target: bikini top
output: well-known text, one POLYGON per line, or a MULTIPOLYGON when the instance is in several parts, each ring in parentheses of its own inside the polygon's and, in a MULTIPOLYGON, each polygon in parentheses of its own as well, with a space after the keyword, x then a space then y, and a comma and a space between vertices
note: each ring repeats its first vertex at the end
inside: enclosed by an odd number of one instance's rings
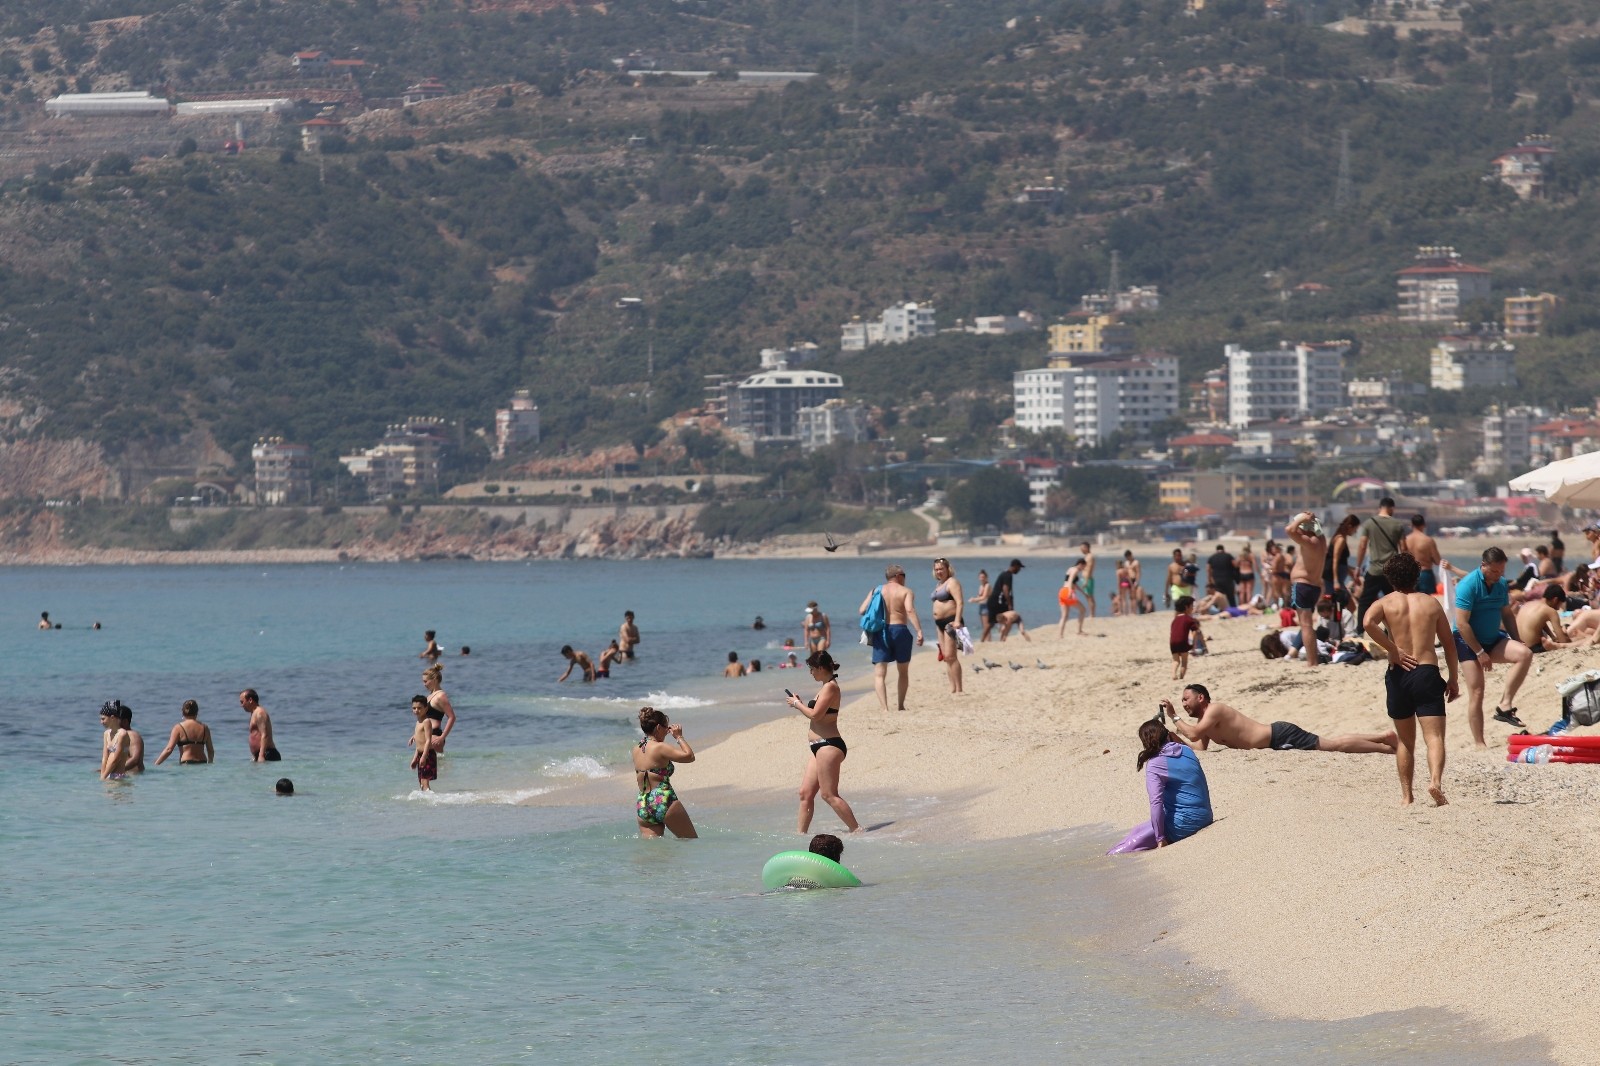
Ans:
POLYGON ((940 582, 934 589, 931 595, 931 599, 936 602, 954 601, 954 596, 947 589, 948 582, 940 582))
POLYGON ((177 747, 182 748, 191 745, 200 745, 204 743, 204 734, 198 739, 184 739, 181 733, 175 743, 177 747))
MULTIPOLYGON (((658 777, 664 783, 671 777, 675 768, 674 764, 669 761, 664 767, 636 770, 636 772, 647 776, 652 774, 658 777)), ((648 742, 648 737, 639 743, 638 747, 642 752, 648 742)))
MULTIPOLYGON (((824 715, 837 715, 839 712, 839 708, 835 706, 822 712, 824 715)), ((808 709, 815 709, 815 698, 806 702, 808 709)))

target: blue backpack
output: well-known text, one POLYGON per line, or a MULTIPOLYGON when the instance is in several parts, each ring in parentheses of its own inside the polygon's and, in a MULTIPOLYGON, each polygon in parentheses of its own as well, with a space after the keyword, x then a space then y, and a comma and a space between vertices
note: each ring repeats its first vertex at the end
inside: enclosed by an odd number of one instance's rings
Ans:
POLYGON ((881 584, 873 592, 868 602, 866 610, 860 619, 860 628, 869 640, 875 638, 887 628, 887 614, 881 584))

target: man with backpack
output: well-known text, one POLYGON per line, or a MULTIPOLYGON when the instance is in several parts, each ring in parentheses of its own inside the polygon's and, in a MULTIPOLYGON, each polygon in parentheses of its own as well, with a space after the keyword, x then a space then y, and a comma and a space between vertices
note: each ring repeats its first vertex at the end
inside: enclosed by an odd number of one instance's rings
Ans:
POLYGON ((1384 574, 1384 568, 1390 558, 1402 550, 1402 546, 1409 531, 1401 521, 1394 517, 1396 502, 1391 496, 1380 499, 1378 513, 1367 518, 1361 525, 1356 557, 1356 571, 1363 575, 1356 619, 1358 635, 1364 632, 1365 617, 1373 604, 1393 590, 1384 574))
POLYGON ((887 677, 890 662, 898 667, 898 710, 904 711, 909 682, 909 665, 914 647, 923 645, 923 633, 915 610, 914 595, 905 585, 905 570, 897 564, 890 564, 885 571, 885 582, 870 593, 859 609, 862 630, 872 649, 876 693, 883 711, 888 712, 887 677))

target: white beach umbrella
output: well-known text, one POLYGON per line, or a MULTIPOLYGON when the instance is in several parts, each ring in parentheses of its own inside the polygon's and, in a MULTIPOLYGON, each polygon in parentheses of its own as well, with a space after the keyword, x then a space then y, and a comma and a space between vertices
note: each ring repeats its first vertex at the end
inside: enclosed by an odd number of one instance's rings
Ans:
POLYGON ((1591 452, 1557 461, 1509 481, 1509 488, 1519 492, 1535 492, 1543 495, 1551 502, 1570 508, 1600 508, 1600 452, 1591 452))

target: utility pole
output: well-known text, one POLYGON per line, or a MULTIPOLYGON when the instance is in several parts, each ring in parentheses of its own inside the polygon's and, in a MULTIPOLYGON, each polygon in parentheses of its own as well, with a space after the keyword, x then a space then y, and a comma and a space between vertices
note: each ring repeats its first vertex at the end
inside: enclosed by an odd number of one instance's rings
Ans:
POLYGON ((1349 207, 1353 199, 1348 128, 1343 128, 1340 132, 1341 139, 1340 154, 1334 201, 1335 209, 1342 209, 1349 207))
POLYGON ((1111 263, 1108 295, 1110 299, 1111 311, 1116 309, 1116 296, 1120 288, 1120 252, 1114 248, 1111 252, 1111 263))

